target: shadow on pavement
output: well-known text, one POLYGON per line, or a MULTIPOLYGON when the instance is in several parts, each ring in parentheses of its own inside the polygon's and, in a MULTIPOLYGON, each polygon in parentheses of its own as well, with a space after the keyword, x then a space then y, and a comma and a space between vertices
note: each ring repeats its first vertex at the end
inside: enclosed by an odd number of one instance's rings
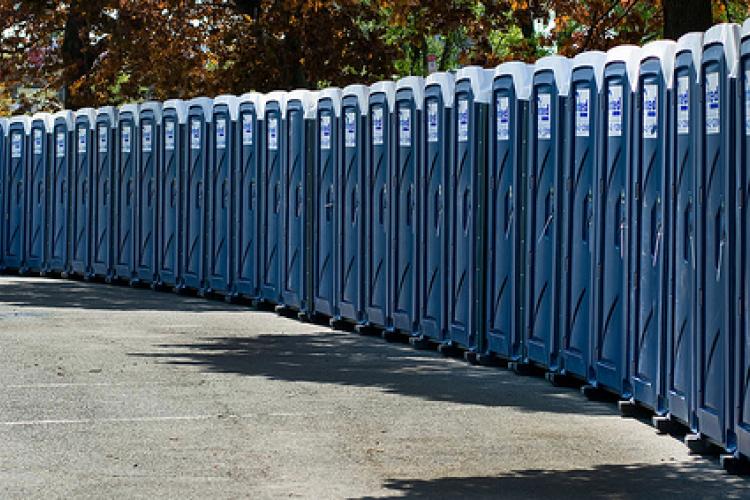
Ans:
POLYGON ((579 500, 584 498, 631 499, 715 499, 746 498, 750 497, 750 481, 724 474, 708 463, 690 463, 686 464, 663 464, 603 465, 581 470, 525 470, 497 476, 441 478, 432 480, 388 480, 383 487, 393 492, 392 498, 478 498, 527 499, 546 498, 579 500))
POLYGON ((491 368, 473 367, 462 362, 450 362, 435 352, 418 351, 403 345, 387 343, 379 339, 337 332, 321 332, 308 334, 264 334, 247 338, 211 338, 201 342, 158 346, 160 351, 151 353, 135 353, 131 355, 159 359, 168 364, 198 366, 210 372, 266 377, 275 380, 312 382, 381 389, 386 392, 432 400, 489 406, 508 406, 530 411, 615 415, 616 411, 614 405, 590 402, 573 389, 557 388, 538 378, 522 378, 506 370, 491 368))

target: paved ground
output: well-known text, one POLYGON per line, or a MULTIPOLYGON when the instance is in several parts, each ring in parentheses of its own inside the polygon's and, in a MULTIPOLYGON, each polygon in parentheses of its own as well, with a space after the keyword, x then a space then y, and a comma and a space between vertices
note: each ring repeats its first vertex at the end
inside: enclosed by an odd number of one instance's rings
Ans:
POLYGON ((691 457, 675 438, 660 436, 641 422, 619 418, 613 405, 588 402, 572 390, 555 388, 540 379, 518 377, 504 370, 471 367, 459 361, 370 338, 343 333, 229 305, 149 291, 63 281, 0 277, 0 498, 106 497, 253 498, 303 497, 310 498, 430 497, 577 498, 594 496, 620 498, 737 498, 750 496, 750 481, 726 476, 713 461, 691 457))

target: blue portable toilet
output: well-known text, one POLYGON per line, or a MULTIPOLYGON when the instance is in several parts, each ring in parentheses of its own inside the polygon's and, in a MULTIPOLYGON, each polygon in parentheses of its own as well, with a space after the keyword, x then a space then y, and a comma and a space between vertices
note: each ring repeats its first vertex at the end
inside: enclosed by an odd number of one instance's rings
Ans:
POLYGON ((629 379, 628 308, 630 285, 628 270, 629 220, 632 142, 631 132, 634 119, 633 92, 637 82, 640 48, 626 45, 610 49, 607 54, 601 98, 606 105, 601 107, 600 136, 596 170, 597 194, 595 214, 597 223, 595 231, 597 272, 595 286, 595 300, 594 323, 591 333, 593 338, 593 386, 610 391, 622 397, 629 397, 631 392, 629 379))
POLYGON ((28 145, 31 129, 31 119, 26 116, 14 116, 8 122, 9 149, 6 164, 3 190, 5 194, 2 212, 2 238, 4 242, 2 260, 5 268, 17 270, 21 270, 24 266, 25 212, 25 203, 27 184, 27 163, 29 158, 28 145))
POLYGON ((140 105, 137 138, 136 184, 135 237, 134 281, 154 287, 158 284, 157 265, 157 237, 158 176, 159 128, 162 117, 162 105, 158 102, 145 102, 140 105))
POLYGON ((639 126, 634 127, 634 148, 631 185, 633 206, 631 211, 632 237, 631 243, 633 290, 631 309, 631 383, 635 402, 652 410, 658 415, 666 413, 665 367, 668 290, 668 273, 667 260, 672 242, 669 214, 670 187, 672 182, 669 172, 671 132, 669 114, 674 72, 675 41, 660 40, 648 44, 641 49, 639 74, 635 103, 639 126))
POLYGON ((111 106, 98 108, 96 115, 96 134, 94 148, 94 164, 91 183, 92 187, 92 205, 91 236, 92 240, 91 251, 91 265, 93 276, 104 279, 109 283, 114 275, 114 211, 117 180, 116 170, 118 129, 117 109, 111 106))
POLYGON ((337 315, 335 287, 336 283, 336 250, 339 245, 336 216, 339 210, 338 206, 341 201, 337 195, 341 157, 341 88, 328 88, 321 91, 318 96, 316 118, 314 169, 313 181, 314 215, 312 219, 312 254, 313 267, 310 272, 312 280, 313 307, 315 314, 324 315, 334 319, 337 315))
MULTIPOLYGON (((7 118, 0 118, 0 207, 4 207, 5 191, 5 168, 7 160, 5 156, 6 152, 7 134, 7 118)), ((3 254, 5 253, 4 248, 4 240, 3 236, 5 224, 5 218, 0 215, 0 273, 4 268, 3 254)))
POLYGON ((482 362, 482 357, 519 361, 523 358, 524 316, 524 232, 526 165, 526 153, 529 103, 533 70, 533 66, 520 62, 506 62, 494 70, 492 103, 494 107, 494 121, 490 117, 489 128, 487 187, 487 258, 485 316, 485 337, 478 361, 482 362))
POLYGON ((672 236, 669 285, 671 298, 669 302, 667 341, 667 401, 670 417, 695 430, 694 405, 695 398, 694 347, 696 336, 696 253, 697 235, 695 230, 697 211, 696 170, 698 157, 696 139, 700 113, 700 86, 703 33, 689 33, 680 38, 676 47, 673 93, 670 99, 672 135, 670 141, 672 152, 670 159, 669 174, 674 186, 673 195, 669 201, 672 236))
POLYGON ((421 127, 423 131, 420 141, 423 154, 419 162, 418 173, 417 194, 421 208, 419 212, 416 262, 419 272, 417 295, 420 308, 419 333, 422 339, 432 342, 443 342, 446 338, 448 304, 447 271, 448 256, 449 212, 448 207, 449 169, 451 158, 451 144, 455 87, 455 79, 453 73, 437 72, 429 75, 424 81, 424 107, 421 127))
POLYGON ((233 221, 233 229, 235 241, 234 251, 233 294, 252 300, 258 298, 258 256, 260 249, 258 227, 259 223, 260 195, 259 179, 261 130, 263 121, 261 110, 262 95, 257 93, 246 93, 239 98, 237 153, 237 167, 235 171, 235 195, 233 221))
POLYGON ((390 294, 390 305, 393 330, 412 336, 419 335, 419 256, 418 249, 421 245, 419 238, 420 223, 419 225, 420 203, 418 190, 421 185, 419 177, 419 170, 422 157, 422 119, 424 99, 424 81, 423 77, 409 76, 399 80, 396 84, 395 107, 394 111, 398 138, 394 140, 394 155, 390 181, 391 187, 391 212, 390 227, 391 253, 389 279, 392 284, 390 294))
POLYGON ((566 116, 568 135, 565 150, 563 229, 563 251, 561 279, 561 302, 560 331, 561 367, 564 374, 586 382, 590 381, 591 353, 592 343, 590 333, 593 327, 594 307, 594 279, 596 271, 594 245, 597 146, 600 132, 599 121, 600 97, 606 53, 593 51, 580 54, 573 59, 572 71, 570 112, 566 116))
POLYGON ((47 208, 48 188, 48 180, 50 169, 50 139, 53 127, 52 115, 47 113, 37 113, 31 117, 30 159, 28 164, 26 197, 24 269, 20 270, 39 273, 46 269, 47 208))
POLYGON ((548 56, 537 61, 534 70, 530 108, 532 119, 529 141, 529 173, 527 195, 528 204, 527 225, 527 297, 526 301, 527 327, 526 349, 528 361, 555 372, 559 366, 559 330, 560 324, 562 239, 564 186, 564 163, 565 119, 569 98, 571 71, 571 60, 560 56, 548 56))
POLYGON ((448 195, 449 217, 448 316, 446 345, 474 349, 480 341, 479 334, 484 327, 483 319, 485 288, 484 250, 487 230, 485 220, 487 173, 487 155, 490 101, 492 97, 493 71, 474 66, 461 68, 456 74, 454 102, 455 126, 452 130, 451 144, 453 157, 450 165, 448 195))
POLYGON ((72 167, 70 219, 71 231, 70 247, 71 273, 81 277, 88 278, 91 273, 90 257, 91 243, 92 191, 91 187, 94 158, 94 135, 96 123, 96 111, 91 108, 85 108, 76 112, 75 116, 74 151, 74 163, 72 167))
POLYGON ((200 296, 206 292, 206 236, 208 224, 207 196, 208 170, 210 155, 209 145, 213 112, 213 102, 210 98, 200 97, 188 100, 188 121, 187 125, 188 143, 186 147, 186 163, 183 184, 183 209, 180 230, 182 237, 182 252, 181 277, 178 290, 186 288, 196 290, 200 296))
POLYGON ((391 81, 382 81, 371 85, 368 100, 369 133, 367 141, 367 158, 364 194, 366 225, 364 241, 365 249, 365 278, 364 282, 366 325, 384 329, 391 326, 389 302, 390 283, 388 278, 390 258, 391 235, 389 230, 391 209, 390 201, 393 152, 393 138, 395 98, 396 83, 391 81))
POLYGON ((70 268, 70 238, 71 232, 70 209, 70 198, 72 179, 71 164, 74 160, 73 145, 75 128, 73 111, 61 111, 54 114, 53 137, 54 144, 53 159, 53 164, 49 181, 48 215, 48 242, 47 257, 48 271, 58 273, 66 278, 70 268))
POLYGON ((337 176, 338 183, 336 221, 338 244, 335 257, 336 305, 339 317, 332 319, 332 326, 336 326, 338 321, 344 321, 358 325, 363 323, 365 316, 364 296, 366 248, 364 237, 367 218, 365 207, 365 193, 369 178, 366 174, 367 142, 368 134, 369 90, 367 86, 357 84, 345 87, 342 93, 342 107, 343 131, 342 158, 337 176))
POLYGON ((233 199, 233 181, 236 157, 236 144, 235 139, 239 108, 239 99, 232 95, 222 95, 213 100, 213 139, 211 143, 211 158, 209 162, 208 187, 208 212, 207 253, 207 287, 209 292, 216 293, 231 297, 231 288, 233 248, 232 230, 235 211, 232 205, 233 199))
POLYGON ((180 277, 182 240, 180 231, 182 216, 182 183, 185 175, 186 147, 186 130, 188 107, 185 101, 177 99, 165 101, 162 107, 160 153, 157 171, 157 242, 155 246, 158 281, 158 285, 173 288, 178 286, 180 277))
POLYGON ((698 181, 699 202, 698 213, 699 242, 698 249, 698 292, 697 387, 696 415, 700 436, 730 451, 736 447, 736 438, 733 431, 732 389, 735 341, 734 334, 735 292, 734 288, 736 225, 734 210, 736 190, 735 166, 738 119, 737 81, 739 70, 739 26, 732 24, 720 24, 705 32, 702 66, 702 81, 704 85, 704 106, 702 112, 702 128, 697 134, 700 150, 698 181))
POLYGON ((301 319, 308 317, 312 300, 310 286, 312 282, 308 274, 312 268, 312 255, 310 237, 307 233, 309 216, 313 214, 308 202, 312 200, 311 193, 311 177, 314 172, 313 163, 314 140, 311 136, 315 127, 317 93, 304 90, 295 90, 286 95, 282 127, 283 160, 281 164, 282 210, 281 282, 282 300, 279 309, 292 309, 298 311, 301 319))
POLYGON ((742 198, 738 200, 737 207, 738 226, 740 233, 738 237, 737 272, 735 273, 738 280, 736 292, 742 301, 739 305, 740 310, 738 315, 736 358, 734 399, 736 411, 734 426, 737 442, 737 452, 746 459, 750 457, 750 384, 748 377, 750 373, 750 319, 748 311, 750 284, 750 221, 748 217, 748 198, 750 194, 750 20, 746 20, 742 28, 741 55, 739 73, 740 82, 738 89, 740 96, 740 109, 741 122, 738 128, 742 137, 738 139, 738 156, 737 160, 738 192, 742 198))
POLYGON ((276 91, 266 95, 261 102, 260 113, 264 121, 260 176, 261 181, 260 240, 261 245, 259 271, 260 300, 273 304, 279 304, 281 300, 282 217, 282 190, 281 186, 285 145, 281 142, 284 138, 282 131, 282 121, 285 114, 286 92, 276 91))
POLYGON ((139 104, 125 104, 119 110, 117 132, 118 132, 116 168, 114 183, 114 238, 113 247, 114 277, 129 282, 134 278, 135 230, 134 226, 136 205, 137 159, 137 144, 139 116, 139 104))

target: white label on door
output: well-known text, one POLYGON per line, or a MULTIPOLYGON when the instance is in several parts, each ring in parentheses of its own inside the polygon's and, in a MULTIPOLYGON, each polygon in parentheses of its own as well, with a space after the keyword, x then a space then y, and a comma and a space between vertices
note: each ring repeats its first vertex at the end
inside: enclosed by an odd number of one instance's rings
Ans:
POLYGON ((685 135, 689 134, 690 126, 690 103, 689 76, 682 76, 678 78, 677 103, 677 129, 678 135, 685 135))
POLYGON ((623 115, 623 87, 620 85, 613 85, 609 87, 608 94, 608 137, 622 137, 623 115))
POLYGON ((537 98, 537 138, 540 140, 547 140, 551 139, 551 95, 548 93, 540 93, 537 98))
POLYGON ((658 97, 658 85, 654 84, 645 84, 643 87, 643 107, 642 111, 643 117, 643 128, 642 132, 645 139, 657 139, 659 135, 658 126, 658 108, 659 104, 658 97))
POLYGON ((242 136, 243 146, 253 146, 253 131, 254 133, 253 124, 253 118, 252 114, 248 113, 243 115, 242 136))
POLYGON ((576 90, 576 100, 575 104, 576 108, 576 114, 575 133, 576 137, 590 137, 590 117, 591 113, 590 90, 589 88, 580 88, 576 90))
POLYGON ((750 137, 750 70, 746 70, 744 77, 744 96, 745 118, 745 135, 750 137))
POLYGON ((460 99, 458 102, 457 112, 458 112, 457 116, 458 142, 467 142, 469 135, 469 124, 468 99, 460 99))
POLYGON ((131 125, 124 125, 121 132, 121 153, 131 153, 131 125))
POLYGON ((278 117, 270 117, 268 120, 268 149, 272 151, 278 150, 278 117))
POLYGON ((193 119, 191 122, 191 129, 190 133, 191 149, 193 150, 197 150, 201 149, 201 121, 197 119, 193 119))
POLYGON ((101 125, 98 128, 98 149, 99 153, 107 153, 108 149, 108 131, 107 126, 101 125))
POLYGON ((332 122, 330 114, 323 114, 320 118, 320 146, 322 150, 331 150, 331 144, 332 122))
POLYGON ((152 124, 148 123, 143 125, 142 134, 142 152, 152 152, 153 135, 152 124))
POLYGON ((429 143, 437 143, 439 139, 439 124, 438 101, 432 100, 427 103, 427 131, 428 129, 427 139, 429 143))
POLYGON ((706 105, 706 122, 705 127, 707 135, 716 135, 720 133, 720 107, 721 101, 719 79, 719 74, 715 72, 706 75, 706 87, 705 91, 706 105))
POLYGON ((169 151, 173 151, 175 148, 175 122, 172 120, 167 120, 164 124, 164 138, 165 150, 169 151))
POLYGON ((399 145, 402 147, 411 147, 411 109, 407 108, 401 108, 399 111, 399 145))
POLYGON ((57 132, 56 137, 56 158, 65 158, 65 132, 57 132))
POLYGON ((42 130, 38 129, 34 129, 33 136, 33 154, 38 155, 42 154, 42 130))
POLYGON ((226 119, 221 118, 216 120, 216 145, 217 149, 226 149, 226 119))
POLYGON ((13 133, 11 140, 11 158, 21 158, 22 154, 22 134, 13 133))
POLYGON ((87 151, 87 129, 82 127, 78 129, 78 154, 85 154, 87 151))
POLYGON ((351 148, 356 147, 356 113, 352 111, 345 112, 345 148, 351 148))
POLYGON ((496 100, 496 141, 508 141, 510 138, 510 100, 508 96, 498 96, 496 100))
POLYGON ((384 128, 383 109, 381 106, 377 106, 372 109, 372 125, 373 145, 383 145, 384 141, 384 128))

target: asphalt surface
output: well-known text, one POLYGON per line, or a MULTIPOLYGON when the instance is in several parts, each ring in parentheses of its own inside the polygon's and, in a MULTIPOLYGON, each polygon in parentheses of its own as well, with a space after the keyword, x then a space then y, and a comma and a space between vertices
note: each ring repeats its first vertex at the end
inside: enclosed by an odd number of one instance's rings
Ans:
POLYGON ((517 376, 506 370, 476 367, 437 354, 283 318, 243 307, 139 289, 45 279, 0 277, 0 498, 455 498, 750 498, 750 480, 726 475, 714 460, 690 456, 678 438, 656 435, 653 429, 638 420, 620 418, 614 404, 589 402, 572 389, 556 388, 539 378, 517 376))

